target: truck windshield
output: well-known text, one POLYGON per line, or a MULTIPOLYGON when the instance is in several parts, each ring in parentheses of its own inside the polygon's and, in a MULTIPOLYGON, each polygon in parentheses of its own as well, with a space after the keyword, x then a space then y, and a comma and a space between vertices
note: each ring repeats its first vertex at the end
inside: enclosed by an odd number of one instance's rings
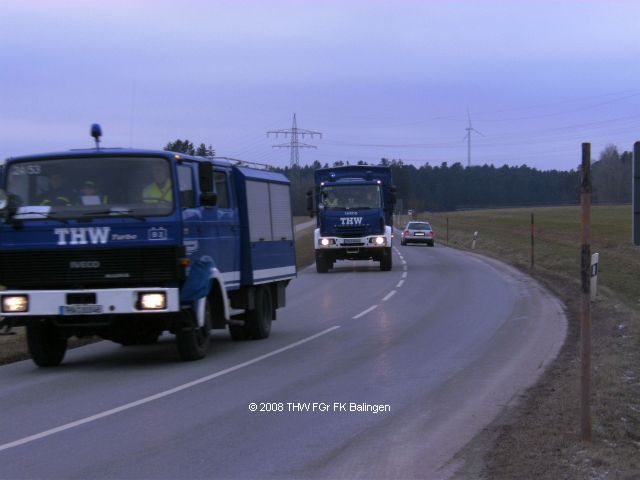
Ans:
POLYGON ((33 219, 64 218, 110 215, 156 216, 170 214, 174 209, 173 184, 170 165, 167 159, 161 158, 125 157, 95 157, 79 158, 75 157, 63 159, 43 159, 15 162, 6 166, 6 189, 12 206, 16 209, 16 217, 33 219))
POLYGON ((321 195, 324 208, 329 209, 373 209, 381 207, 381 202, 380 187, 377 185, 331 185, 323 187, 321 195))

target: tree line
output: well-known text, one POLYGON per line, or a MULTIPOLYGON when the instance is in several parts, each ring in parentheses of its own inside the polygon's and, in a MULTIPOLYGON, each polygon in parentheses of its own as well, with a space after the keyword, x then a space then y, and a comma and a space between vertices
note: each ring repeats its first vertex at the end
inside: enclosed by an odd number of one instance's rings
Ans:
MULTIPOLYGON (((542 171, 525 165, 496 167, 491 165, 465 167, 459 162, 449 165, 446 161, 435 167, 427 163, 417 167, 412 164, 406 164, 400 159, 381 158, 379 165, 389 165, 392 171, 398 199, 397 208, 403 211, 410 209, 418 211, 449 211, 455 209, 578 204, 580 199, 580 169, 566 171, 552 170, 542 171)), ((608 145, 601 153, 598 160, 592 163, 593 203, 631 203, 632 153, 626 151, 620 154, 615 145, 608 145)), ((310 165, 298 167, 272 168, 288 177, 291 182, 294 215, 306 215, 306 192, 313 188, 314 171, 319 168, 347 165, 349 162, 335 162, 331 165, 323 164, 316 160, 310 165)), ((188 140, 166 144, 165 150, 202 155, 188 140), (176 149, 187 144, 194 152, 176 149)), ((200 145, 203 150, 214 152, 211 146, 200 145)), ((358 165, 367 165, 364 161, 358 165)))

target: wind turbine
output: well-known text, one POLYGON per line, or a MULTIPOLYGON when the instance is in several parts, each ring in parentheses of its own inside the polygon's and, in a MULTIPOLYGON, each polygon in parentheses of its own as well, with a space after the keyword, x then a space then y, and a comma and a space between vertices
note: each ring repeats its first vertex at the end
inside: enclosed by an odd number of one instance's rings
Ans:
POLYGON ((474 132, 482 136, 484 136, 483 134, 474 128, 472 126, 469 110, 467 108, 468 120, 468 127, 464 129, 468 132, 467 133, 463 139, 467 139, 468 147, 468 156, 467 167, 470 167, 471 163, 471 136, 472 132, 474 132))

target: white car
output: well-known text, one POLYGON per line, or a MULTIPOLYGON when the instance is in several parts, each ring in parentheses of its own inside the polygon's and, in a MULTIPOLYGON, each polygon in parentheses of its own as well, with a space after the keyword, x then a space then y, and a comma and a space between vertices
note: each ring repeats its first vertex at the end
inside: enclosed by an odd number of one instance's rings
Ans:
POLYGON ((433 247, 435 243, 435 234, 430 224, 430 223, 422 221, 412 221, 407 223, 407 224, 403 230, 401 241, 401 245, 406 245, 409 243, 425 243, 429 246, 433 247))

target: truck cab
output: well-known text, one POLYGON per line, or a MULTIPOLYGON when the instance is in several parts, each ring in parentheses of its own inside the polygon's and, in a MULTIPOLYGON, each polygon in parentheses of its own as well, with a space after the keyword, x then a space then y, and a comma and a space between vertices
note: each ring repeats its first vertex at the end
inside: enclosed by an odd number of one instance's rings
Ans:
POLYGON ((240 162, 191 156, 165 151, 98 148, 12 158, 6 160, 0 195, 0 304, 4 326, 25 326, 30 354, 38 366, 57 366, 63 359, 70 336, 97 336, 126 345, 154 343, 164 331, 174 334, 181 360, 203 359, 209 347, 211 330, 228 328, 233 340, 268 338, 276 310, 285 305, 285 288, 296 275, 295 254, 288 180, 280 174, 243 166, 240 162))

